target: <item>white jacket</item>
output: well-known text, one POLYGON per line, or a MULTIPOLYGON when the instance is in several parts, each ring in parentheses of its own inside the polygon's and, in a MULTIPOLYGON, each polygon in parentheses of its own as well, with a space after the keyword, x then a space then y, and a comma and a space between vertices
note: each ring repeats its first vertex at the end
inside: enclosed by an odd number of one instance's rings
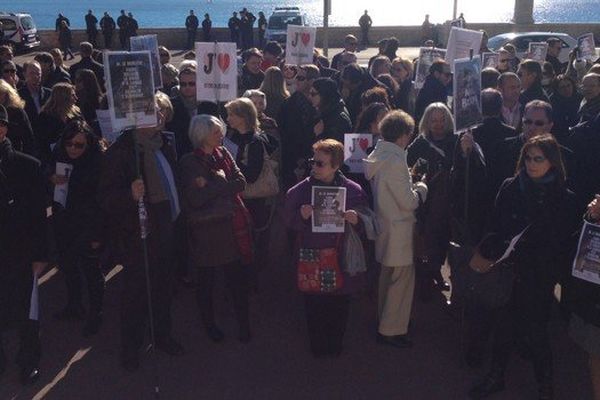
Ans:
POLYGON ((419 193, 423 202, 426 200, 427 186, 421 182, 413 184, 409 172, 406 159, 406 151, 394 143, 381 140, 377 144, 374 150, 365 161, 365 176, 370 182, 373 190, 375 209, 381 230, 376 240, 376 260, 385 266, 392 267, 407 266, 413 264, 413 237, 414 225, 416 221, 415 212, 419 204, 419 193))

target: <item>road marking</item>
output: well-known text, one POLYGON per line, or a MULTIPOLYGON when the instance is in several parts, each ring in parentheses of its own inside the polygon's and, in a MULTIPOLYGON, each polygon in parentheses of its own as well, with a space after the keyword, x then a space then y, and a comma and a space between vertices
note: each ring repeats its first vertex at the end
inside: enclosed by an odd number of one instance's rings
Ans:
POLYGON ((52 381, 43 388, 34 396, 32 400, 40 400, 44 398, 56 384, 66 376, 69 370, 73 364, 81 360, 91 349, 91 347, 84 349, 79 349, 75 354, 69 361, 65 367, 58 373, 52 381))

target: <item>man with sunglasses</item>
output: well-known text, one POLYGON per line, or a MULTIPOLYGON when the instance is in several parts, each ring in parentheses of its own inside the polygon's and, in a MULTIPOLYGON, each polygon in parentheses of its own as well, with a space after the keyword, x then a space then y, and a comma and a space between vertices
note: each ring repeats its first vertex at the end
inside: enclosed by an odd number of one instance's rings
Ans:
POLYGON ((277 121, 280 131, 282 154, 282 175, 285 187, 289 187, 295 184, 304 177, 302 173, 295 174, 305 167, 305 162, 312 152, 311 148, 314 138, 312 130, 317 113, 310 100, 310 90, 315 79, 320 77, 319 70, 316 65, 309 65, 301 65, 298 69, 295 79, 296 83, 296 91, 283 102, 277 121))
POLYGON ((15 64, 17 71, 17 75, 20 80, 24 80, 23 69, 20 65, 16 63, 14 59, 14 55, 11 47, 7 45, 0 45, 0 64, 6 61, 10 61, 15 62, 15 64))
POLYGON ((0 73, 1 71, 0 79, 4 80, 11 85, 15 89, 19 86, 19 78, 17 74, 16 64, 12 61, 5 61, 0 63, 0 73))
POLYGON ((416 102, 415 111, 416 121, 419 121, 428 105, 437 102, 447 104, 448 97, 447 95, 449 86, 452 80, 452 74, 450 66, 445 60, 435 60, 430 68, 423 87, 419 92, 416 102))
POLYGON ((171 121, 167 123, 166 129, 174 133, 177 155, 179 159, 185 154, 192 151, 193 148, 188 136, 188 131, 190 123, 192 117, 198 114, 198 107, 196 95, 196 71, 194 67, 189 66, 183 68, 179 74, 179 94, 171 98, 171 102, 173 107, 173 117, 171 121))

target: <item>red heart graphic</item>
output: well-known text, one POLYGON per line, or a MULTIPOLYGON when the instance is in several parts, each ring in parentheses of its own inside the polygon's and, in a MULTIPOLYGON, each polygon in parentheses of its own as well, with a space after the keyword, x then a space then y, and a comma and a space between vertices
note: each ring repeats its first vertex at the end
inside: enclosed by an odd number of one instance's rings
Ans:
POLYGON ((369 142, 367 138, 360 138, 359 141, 359 145, 362 149, 365 153, 369 146, 369 142))
POLYGON ((309 43, 310 39, 310 34, 308 33, 302 33, 301 36, 301 40, 305 47, 309 43))
POLYGON ((228 68, 229 68, 230 64, 230 58, 229 54, 225 53, 219 53, 217 57, 217 63, 222 72, 225 73, 228 68))

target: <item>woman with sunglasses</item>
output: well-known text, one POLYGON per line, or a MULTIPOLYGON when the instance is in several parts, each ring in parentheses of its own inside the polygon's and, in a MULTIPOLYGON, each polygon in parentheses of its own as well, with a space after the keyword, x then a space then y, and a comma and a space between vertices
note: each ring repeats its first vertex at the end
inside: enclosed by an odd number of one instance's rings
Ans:
POLYGON ((17 70, 16 65, 13 61, 9 60, 0 63, 0 73, 1 71, 0 79, 2 79, 8 83, 14 88, 16 89, 19 82, 19 78, 17 74, 17 70))
POLYGON ((485 378, 470 391, 471 398, 480 399, 505 389, 504 375, 515 341, 531 357, 538 386, 538 399, 553 399, 552 353, 547 330, 547 325, 551 314, 555 284, 559 281, 561 274, 571 264, 574 234, 579 226, 579 212, 574 194, 567 189, 565 183, 565 169, 559 145, 551 135, 545 134, 530 138, 522 148, 515 176, 504 181, 497 195, 487 239, 480 245, 478 261, 471 261, 471 267, 482 274, 492 268, 508 268, 504 265, 491 265, 503 254, 512 238, 524 231, 510 259, 515 273, 510 299, 506 305, 494 311, 495 318, 491 368, 485 378))
POLYGON ((427 199, 422 208, 417 212, 418 220, 416 230, 417 234, 415 255, 416 259, 416 271, 419 284, 419 293, 422 301, 430 301, 436 287, 441 291, 449 291, 449 286, 444 280, 441 273, 441 267, 446 259, 450 234, 451 197, 450 192, 450 173, 453 162, 453 154, 458 138, 454 133, 453 118, 451 112, 445 104, 437 102, 427 106, 419 125, 419 135, 410 145, 407 149, 407 158, 408 166, 413 169, 414 175, 426 175, 429 189, 427 199))
POLYGON ((0 79, 0 104, 6 108, 9 121, 7 136, 11 142, 14 149, 38 158, 38 149, 35 140, 33 130, 25 109, 25 101, 21 99, 16 89, 4 80, 0 79))
POLYGON ((56 163, 63 163, 69 166, 68 174, 53 173, 49 178, 53 189, 60 185, 68 185, 67 194, 64 204, 53 202, 53 230, 57 245, 59 267, 64 276, 67 290, 67 301, 65 307, 54 315, 59 320, 79 321, 86 315, 82 302, 81 276, 84 276, 87 284, 89 303, 86 322, 83 331, 84 336, 94 335, 99 330, 102 320, 102 306, 104 287, 104 280, 99 261, 99 256, 102 239, 102 213, 96 199, 99 178, 103 160, 103 153, 96 137, 88 124, 81 120, 74 120, 67 124, 52 154, 52 170, 56 172, 56 163))
POLYGON ((338 90, 338 86, 332 79, 326 78, 319 78, 314 81, 309 91, 309 95, 311 103, 318 113, 317 119, 313 129, 315 137, 315 141, 329 139, 333 139, 343 143, 344 139, 344 134, 352 131, 352 123, 346 106, 338 90))
MULTIPOLYGON (((298 260, 300 249, 315 249, 336 248, 338 255, 342 252, 343 234, 335 233, 316 233, 312 231, 311 224, 313 209, 311 198, 312 186, 324 186, 343 187, 347 189, 346 208, 344 214, 346 225, 350 224, 360 233, 363 228, 355 208, 367 206, 367 199, 364 191, 358 184, 345 177, 340 171, 344 157, 344 144, 331 139, 317 141, 313 146, 313 157, 310 161, 312 167, 311 176, 305 179, 289 190, 285 199, 284 220, 287 227, 297 235, 295 259, 298 260)), ((343 277, 343 284, 340 289, 330 292, 304 292, 305 312, 311 351, 315 357, 332 356, 336 357, 341 354, 344 335, 348 316, 350 295, 362 289, 365 281, 364 274, 359 273, 353 276, 347 273, 344 265, 340 265, 343 277)))

